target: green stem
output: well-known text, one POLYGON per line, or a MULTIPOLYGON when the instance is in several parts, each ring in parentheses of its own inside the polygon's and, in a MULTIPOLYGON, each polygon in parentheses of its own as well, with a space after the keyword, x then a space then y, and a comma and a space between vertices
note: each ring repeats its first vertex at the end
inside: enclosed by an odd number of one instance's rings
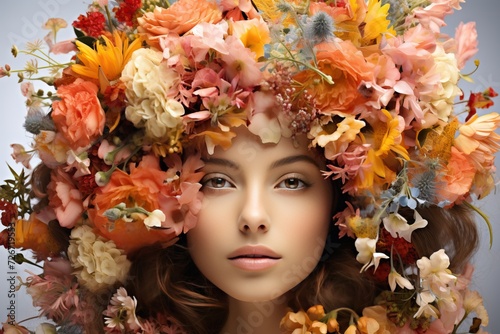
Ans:
POLYGON ((489 243, 490 249, 491 249, 493 242, 493 232, 491 223, 488 216, 478 208, 470 203, 465 201, 464 202, 465 206, 466 206, 473 210, 481 216, 486 223, 488 228, 490 238, 489 239, 489 243))

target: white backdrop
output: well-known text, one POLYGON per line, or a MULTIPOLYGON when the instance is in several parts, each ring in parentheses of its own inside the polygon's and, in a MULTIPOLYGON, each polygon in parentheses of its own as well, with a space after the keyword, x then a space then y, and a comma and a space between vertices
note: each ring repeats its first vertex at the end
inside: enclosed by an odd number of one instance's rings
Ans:
MULTIPOLYGON (((25 43, 44 36, 48 32, 39 27, 50 17, 63 17, 70 23, 81 13, 85 11, 88 2, 81 0, 17 0, 4 3, 0 15, 0 65, 9 64, 14 68, 21 68, 25 62, 21 59, 13 59, 10 52, 13 43, 23 48, 25 43)), ((474 76, 475 82, 467 86, 462 85, 467 95, 470 90, 482 90, 489 86, 500 92, 500 68, 497 51, 499 47, 500 35, 500 2, 496 0, 469 0, 462 9, 449 18, 447 32, 453 34, 454 28, 460 21, 476 21, 479 34, 479 53, 477 57, 482 61, 480 67, 474 76)), ((490 315, 490 325, 487 330, 491 333, 500 333, 500 290, 496 280, 500 278, 500 264, 496 262, 500 253, 500 193, 497 192, 481 203, 481 209, 489 215, 493 224, 495 240, 490 250, 488 243, 489 236, 484 224, 480 223, 483 242, 475 259, 476 272, 473 287, 481 292, 485 299, 485 303, 490 315)), ((0 97, 2 101, 0 109, 0 181, 10 177, 7 163, 19 170, 21 166, 15 165, 10 156, 11 150, 9 144, 14 143, 21 143, 28 147, 31 140, 22 127, 25 114, 24 100, 20 92, 16 77, 0 79, 0 97)), ((2 248, 0 252, 0 321, 5 321, 8 313, 15 314, 17 321, 36 315, 37 311, 32 307, 30 299, 21 291, 10 293, 10 277, 23 274, 25 269, 35 270, 35 268, 24 266, 8 267, 7 257, 8 253, 2 248)), ((71 28, 58 38, 72 37, 71 28)), ((500 98, 492 110, 500 112, 500 98)), ((500 160, 497 156, 497 165, 500 165, 500 160)))

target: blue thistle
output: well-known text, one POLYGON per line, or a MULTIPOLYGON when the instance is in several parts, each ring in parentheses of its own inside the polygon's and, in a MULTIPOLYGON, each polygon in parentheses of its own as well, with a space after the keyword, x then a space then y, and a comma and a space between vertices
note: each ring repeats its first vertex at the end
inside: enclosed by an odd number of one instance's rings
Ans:
POLYGON ((319 42, 327 40, 333 37, 334 31, 334 21, 329 15, 324 12, 320 11, 312 16, 308 23, 304 29, 304 37, 309 40, 316 42, 319 42))
POLYGON ((29 110, 28 114, 25 119, 24 127, 27 131, 35 135, 39 134, 42 130, 50 131, 54 131, 55 127, 53 122, 51 118, 47 115, 40 109, 36 108, 37 109, 33 108, 29 110))

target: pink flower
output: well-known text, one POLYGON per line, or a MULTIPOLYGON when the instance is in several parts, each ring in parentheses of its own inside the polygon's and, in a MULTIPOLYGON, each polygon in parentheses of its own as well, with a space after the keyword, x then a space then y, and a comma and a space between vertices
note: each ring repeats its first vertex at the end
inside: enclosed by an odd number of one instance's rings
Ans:
POLYGON ((239 87, 246 88, 256 86, 262 81, 262 73, 252 53, 242 43, 239 39, 233 36, 229 36, 225 39, 228 45, 229 53, 225 55, 220 55, 225 64, 224 68, 229 81, 237 80, 239 87))
POLYGON ((52 170, 51 179, 47 187, 48 196, 49 198, 49 204, 54 210, 60 225, 64 227, 71 228, 76 224, 84 210, 83 206, 81 193, 79 191, 76 187, 71 177, 60 167, 59 167, 52 170))
POLYGON ((33 156, 32 154, 28 153, 22 145, 18 144, 10 144, 13 149, 13 153, 11 154, 12 158, 17 162, 15 163, 22 163, 25 168, 30 169, 31 169, 30 162, 30 161, 33 156))
POLYGON ((43 276, 33 274, 27 278, 26 285, 26 292, 31 295, 33 301, 33 305, 40 308, 42 315, 57 322, 69 319, 79 302, 77 284, 73 279, 74 277, 67 270, 70 261, 63 259, 57 259, 55 264, 50 263, 55 260, 45 262, 44 267, 48 266, 48 270, 43 276))
POLYGON ((65 54, 78 51, 78 49, 74 43, 74 40, 66 40, 50 45, 50 52, 56 55, 59 54, 65 54))
POLYGON ((201 187, 200 181, 204 173, 196 172, 204 165, 199 156, 190 156, 183 164, 178 156, 169 156, 167 163, 170 167, 167 172, 167 181, 164 185, 161 191, 163 196, 160 202, 161 209, 166 213, 166 220, 162 225, 162 227, 173 229, 178 236, 182 232, 186 233, 196 225, 198 212, 201 208, 201 203, 203 194, 199 191, 201 187))
POLYGON ((476 26, 475 22, 470 22, 466 24, 462 23, 457 27, 455 35, 455 39, 457 43, 456 57, 457 57, 458 68, 461 69, 465 66, 466 62, 476 54, 478 50, 477 47, 478 44, 477 39, 477 35, 476 26))

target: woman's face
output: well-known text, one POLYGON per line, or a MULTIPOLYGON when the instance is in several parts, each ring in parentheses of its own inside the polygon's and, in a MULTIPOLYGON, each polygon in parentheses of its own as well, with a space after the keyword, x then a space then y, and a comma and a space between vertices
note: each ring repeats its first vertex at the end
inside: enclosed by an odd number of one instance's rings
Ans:
POLYGON ((322 254, 331 219, 332 193, 330 182, 323 179, 320 171, 323 167, 321 161, 314 152, 307 149, 308 140, 299 141, 298 147, 291 139, 282 138, 278 145, 263 145, 260 140, 246 130, 240 130, 229 150, 216 149, 213 155, 206 156, 205 161, 203 184, 204 199, 197 226, 187 234, 190 254, 199 269, 211 282, 230 296, 241 301, 255 302, 273 300, 291 289, 307 277, 316 266, 322 254))

